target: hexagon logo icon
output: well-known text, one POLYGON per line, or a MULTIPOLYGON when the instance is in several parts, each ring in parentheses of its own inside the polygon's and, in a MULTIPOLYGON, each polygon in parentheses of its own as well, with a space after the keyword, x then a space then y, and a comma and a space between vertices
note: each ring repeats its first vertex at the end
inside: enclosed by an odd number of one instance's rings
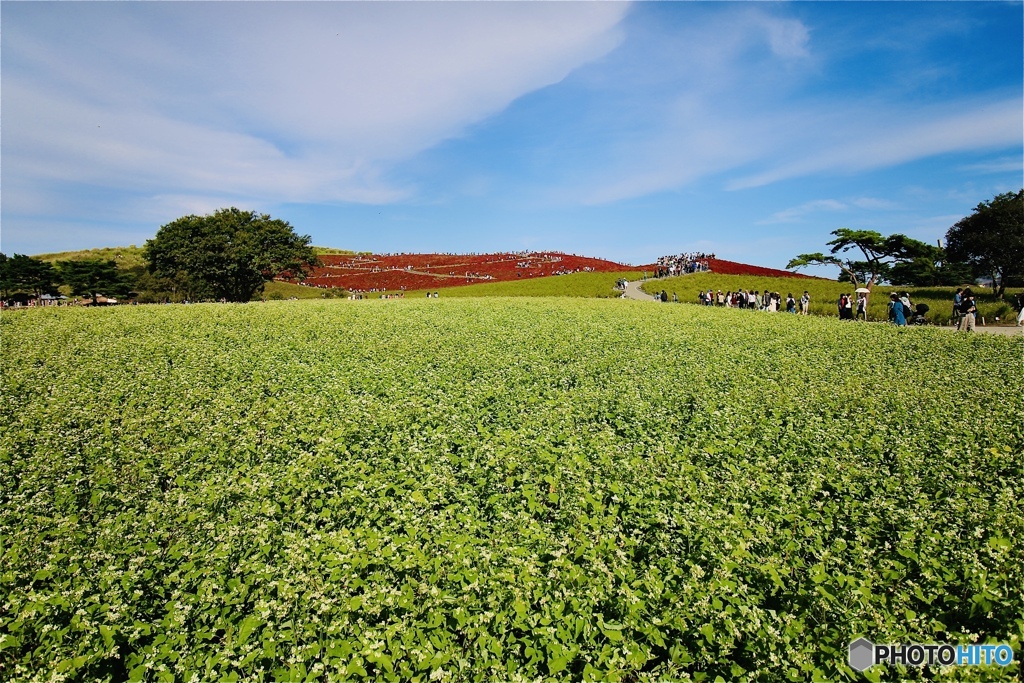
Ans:
POLYGON ((857 671, 863 671, 875 664, 874 657, 874 644, 862 637, 850 643, 849 648, 849 664, 851 668, 857 671))

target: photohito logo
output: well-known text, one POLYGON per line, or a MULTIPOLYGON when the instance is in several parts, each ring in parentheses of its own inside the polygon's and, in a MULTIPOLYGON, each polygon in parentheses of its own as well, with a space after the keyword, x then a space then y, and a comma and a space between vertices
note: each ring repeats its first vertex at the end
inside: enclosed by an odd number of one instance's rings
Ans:
POLYGON ((987 665, 1010 666, 1014 661, 1014 652, 1008 644, 977 644, 963 645, 941 644, 894 644, 876 645, 864 638, 859 638, 849 644, 849 666, 857 671, 863 671, 877 664, 919 666, 931 665, 948 666, 970 666, 987 665))

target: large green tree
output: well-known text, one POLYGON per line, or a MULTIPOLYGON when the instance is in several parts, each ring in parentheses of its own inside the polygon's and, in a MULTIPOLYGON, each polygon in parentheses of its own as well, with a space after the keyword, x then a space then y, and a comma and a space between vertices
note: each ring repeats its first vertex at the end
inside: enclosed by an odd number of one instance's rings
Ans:
POLYGON ((69 286, 73 294, 89 296, 95 304, 98 296, 121 296, 128 292, 130 285, 124 273, 118 267, 115 261, 100 259, 87 259, 74 261, 61 261, 57 263, 57 271, 60 281, 64 284, 69 286))
POLYGON ((787 269, 799 270, 804 267, 819 265, 831 265, 839 267, 843 274, 840 279, 851 281, 855 288, 862 285, 870 289, 875 283, 888 279, 894 269, 904 266, 904 273, 908 263, 928 261, 935 263, 941 261, 942 253, 940 249, 901 234, 894 234, 887 237, 875 231, 841 228, 832 232, 834 239, 826 244, 831 247, 829 255, 820 252, 797 255, 787 265, 787 269))
POLYGON ((21 254, 15 254, 10 258, 0 252, 0 292, 5 300, 14 293, 23 292, 37 296, 56 293, 55 283, 57 279, 57 273, 50 263, 21 254))
POLYGON ((192 299, 226 299, 232 301, 248 301, 263 288, 265 282, 285 271, 299 278, 304 278, 307 268, 318 262, 308 237, 297 235, 290 224, 282 220, 232 207, 204 216, 185 216, 161 227, 154 238, 145 244, 145 255, 152 275, 178 283, 185 294, 192 299))
POLYGON ((1019 191, 996 195, 992 200, 979 203, 972 214, 960 220, 948 230, 946 236, 947 252, 953 260, 966 262, 972 266, 977 274, 991 277, 997 298, 1002 298, 1008 282, 1024 278, 1024 189, 1019 191))

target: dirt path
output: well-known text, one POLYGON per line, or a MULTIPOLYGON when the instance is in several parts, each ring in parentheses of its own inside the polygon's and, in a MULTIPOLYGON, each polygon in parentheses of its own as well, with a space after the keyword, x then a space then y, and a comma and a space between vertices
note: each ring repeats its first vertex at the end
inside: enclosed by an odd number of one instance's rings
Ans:
MULTIPOLYGON (((975 332, 990 334, 995 334, 1005 336, 1024 336, 1024 327, 1004 326, 984 326, 976 325, 975 332)), ((957 328, 950 326, 941 326, 955 332, 957 328)))
POLYGON ((642 280, 636 281, 628 282, 624 291, 624 298, 647 301, 653 301, 654 297, 641 290, 640 285, 644 282, 642 280))

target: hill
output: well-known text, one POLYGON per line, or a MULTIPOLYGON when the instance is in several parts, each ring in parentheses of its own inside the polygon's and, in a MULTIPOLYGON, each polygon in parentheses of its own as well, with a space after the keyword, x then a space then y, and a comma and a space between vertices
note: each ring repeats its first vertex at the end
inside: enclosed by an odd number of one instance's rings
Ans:
POLYGON ((320 255, 321 264, 302 282, 306 286, 321 288, 339 288, 359 292, 371 292, 413 290, 434 290, 481 283, 512 282, 566 274, 595 272, 606 273, 640 272, 640 270, 608 260, 556 252, 507 252, 484 254, 360 254, 355 255, 327 254, 320 255))
POLYGON ((712 258, 707 260, 710 271, 714 273, 725 275, 735 275, 756 276, 776 278, 821 279, 809 275, 776 269, 750 265, 721 259, 712 258))
POLYGON ((142 248, 135 245, 124 247, 105 247, 82 250, 48 253, 35 255, 33 258, 52 263, 60 261, 78 261, 96 259, 115 261, 121 269, 129 269, 145 265, 142 248))

